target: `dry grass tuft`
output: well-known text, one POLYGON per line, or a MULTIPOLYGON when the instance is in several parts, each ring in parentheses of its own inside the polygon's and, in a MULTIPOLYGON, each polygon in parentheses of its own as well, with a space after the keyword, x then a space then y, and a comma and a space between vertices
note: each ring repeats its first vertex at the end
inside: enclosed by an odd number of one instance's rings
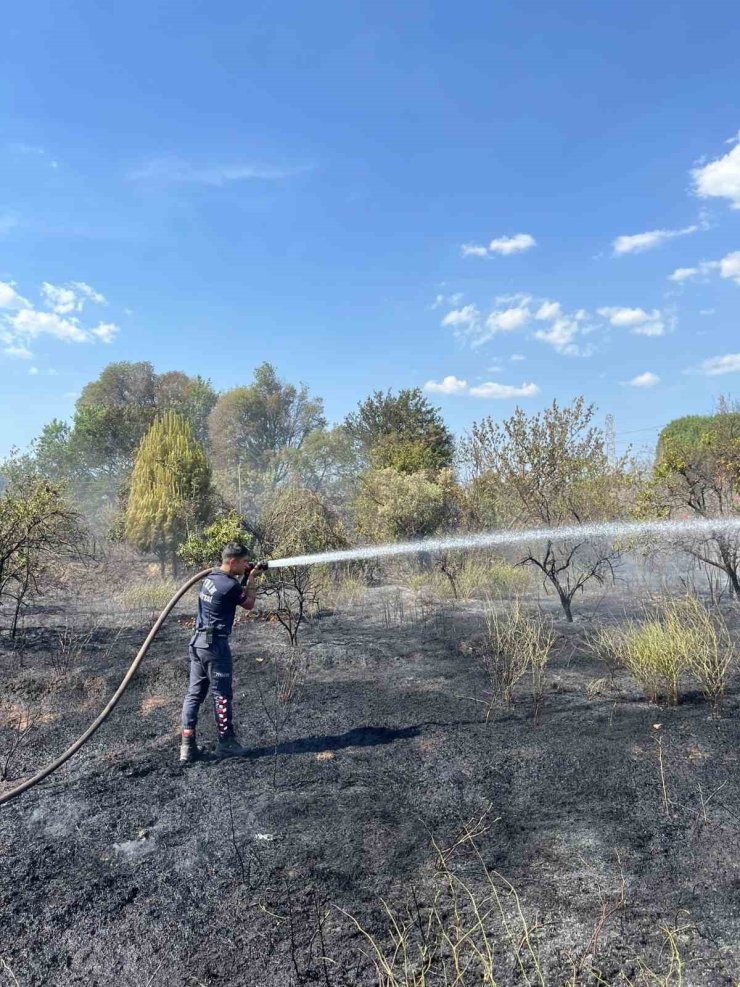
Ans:
POLYGON ((624 667, 636 681, 651 702, 663 701, 673 705, 678 703, 682 678, 691 677, 697 682, 704 696, 716 709, 724 698, 729 671, 737 661, 737 652, 720 609, 707 607, 693 595, 662 602, 641 621, 628 621, 624 626, 603 628, 591 639, 590 646, 597 656, 609 663, 612 668, 624 667))
POLYGON ((484 612, 484 644, 481 656, 488 675, 491 693, 489 712, 497 702, 509 707, 513 700, 513 688, 529 672, 532 679, 532 689, 537 713, 543 696, 546 667, 554 644, 554 634, 551 626, 540 613, 526 610, 517 598, 502 614, 490 600, 484 612))

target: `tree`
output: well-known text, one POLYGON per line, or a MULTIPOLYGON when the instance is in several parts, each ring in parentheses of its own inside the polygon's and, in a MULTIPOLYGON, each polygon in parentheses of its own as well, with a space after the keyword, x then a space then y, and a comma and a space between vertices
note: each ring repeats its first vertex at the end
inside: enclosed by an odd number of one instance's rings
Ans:
POLYGON ((72 425, 55 419, 46 426, 33 446, 33 456, 38 468, 52 480, 64 479, 87 517, 102 531, 108 528, 122 498, 127 499, 127 485, 137 448, 157 415, 169 410, 176 411, 190 422, 196 438, 201 442, 207 438, 207 417, 218 398, 209 381, 175 371, 157 375, 149 362, 132 363, 126 361, 107 365, 97 379, 88 383, 78 399, 72 425))
MULTIPOLYGON (((293 556, 345 548, 347 542, 341 523, 319 495, 312 491, 298 487, 287 487, 263 508, 256 529, 262 553, 271 558, 289 558, 293 556)), ((296 644, 300 628, 310 611, 318 606, 318 586, 316 566, 288 566, 277 570, 269 570, 270 580, 267 587, 267 595, 273 594, 276 600, 274 612, 288 634, 292 646, 296 644)))
POLYGON ((212 457, 220 486, 242 514, 247 498, 259 501, 286 479, 287 471, 284 450, 299 449, 312 431, 325 428, 322 399, 310 397, 306 386, 295 387, 280 380, 271 364, 264 363, 255 371, 253 384, 236 388, 221 394, 209 417, 209 429, 212 457))
POLYGON ((43 427, 41 435, 35 440, 32 446, 33 458, 39 471, 46 477, 68 478, 74 470, 74 465, 70 451, 70 438, 72 429, 70 425, 55 418, 43 427))
POLYGON ((211 497, 211 475, 204 451, 193 435, 189 422, 174 412, 168 411, 156 420, 142 440, 136 455, 125 517, 125 535, 128 541, 141 551, 152 552, 158 556, 164 574, 167 558, 171 561, 173 572, 177 572, 177 548, 204 520, 209 510, 211 497))
POLYGON ((12 632, 14 636, 23 606, 40 590, 47 574, 63 560, 82 555, 86 542, 81 516, 67 503, 63 486, 51 482, 42 475, 32 461, 14 455, 2 465, 4 484, 0 497, 0 602, 5 597, 13 601, 12 632))
POLYGON ((348 415, 344 424, 346 431, 357 444, 366 461, 376 469, 393 468, 400 472, 413 473, 423 470, 440 470, 452 466, 454 451, 454 439, 444 422, 439 409, 432 406, 418 388, 400 390, 396 396, 389 389, 386 394, 379 390, 358 405, 358 410, 348 415))
POLYGON ((234 511, 230 511, 206 526, 200 534, 191 533, 178 550, 178 555, 187 566, 199 568, 220 562, 222 549, 228 542, 236 542, 248 548, 254 555, 255 537, 245 526, 244 519, 234 511))
MULTIPOLYGON (((489 417, 473 425, 471 435, 463 445, 463 458, 474 480, 486 482, 487 499, 494 497, 497 515, 502 523, 515 527, 543 526, 547 528, 617 519, 628 510, 631 481, 626 457, 611 465, 606 453, 603 433, 591 425, 594 412, 593 406, 584 407, 584 398, 580 397, 570 405, 561 408, 555 400, 544 412, 529 417, 519 408, 500 426, 489 417)), ((572 621, 572 599, 591 579, 600 582, 614 575, 614 566, 620 555, 620 550, 607 540, 560 541, 553 538, 527 545, 520 562, 540 569, 546 587, 551 586, 557 593, 567 620, 572 621)))
POLYGON ((190 422, 195 438, 200 442, 207 440, 207 418, 218 398, 210 383, 199 376, 191 378, 177 370, 157 375, 149 362, 123 362, 106 365, 98 378, 85 386, 77 402, 70 447, 77 459, 90 469, 116 473, 130 469, 139 443, 157 416, 173 410, 190 422))
POLYGON ((344 511, 357 485, 358 460, 353 441, 340 425, 329 430, 316 429, 308 434, 300 447, 283 450, 281 457, 285 465, 287 481, 291 486, 303 487, 320 495, 333 510, 344 511))
POLYGON ((356 526, 359 533, 370 541, 379 542, 418 539, 455 526, 460 491, 450 470, 444 470, 432 478, 425 472, 401 473, 391 468, 371 470, 362 475, 360 488, 353 505, 356 526))
POLYGON ((219 397, 209 381, 200 376, 190 377, 180 371, 171 371, 159 375, 156 382, 157 392, 157 408, 160 413, 166 410, 176 411, 190 423, 195 439, 207 449, 209 441, 208 418, 219 397))
MULTIPOLYGON (((642 515, 670 518, 694 517, 706 519, 736 517, 740 511, 740 407, 723 402, 717 414, 708 416, 689 416, 672 421, 661 432, 652 476, 639 502, 642 515)), ((740 599, 740 536, 722 530, 720 526, 706 537, 682 540, 685 550, 699 561, 724 573, 735 596, 740 599)))
POLYGON ((117 473, 130 467, 138 445, 155 418, 157 410, 157 377, 150 362, 133 363, 124 361, 107 365, 97 379, 85 385, 77 401, 71 445, 75 458, 90 470, 117 473))

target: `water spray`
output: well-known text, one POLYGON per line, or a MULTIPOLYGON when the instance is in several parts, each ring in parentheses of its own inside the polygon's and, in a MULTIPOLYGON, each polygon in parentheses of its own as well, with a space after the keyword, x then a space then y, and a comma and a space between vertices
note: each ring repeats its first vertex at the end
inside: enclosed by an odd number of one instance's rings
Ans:
MULTIPOLYGON (((445 538, 432 538, 400 543, 362 547, 282 558, 258 564, 257 568, 277 569, 373 558, 451 550, 465 550, 546 541, 585 541, 598 539, 625 540, 648 535, 664 541, 688 536, 703 537, 740 533, 740 517, 727 519, 705 519, 674 521, 614 522, 519 530, 508 530, 445 538)), ((210 568, 192 576, 177 591, 157 619, 116 691, 94 722, 69 748, 36 774, 0 796, 0 805, 7 803, 39 783, 60 767, 76 753, 108 717, 128 686, 156 636, 170 612, 186 592, 209 574, 210 568)))
POLYGON ((704 519, 669 521, 622 522, 607 522, 534 529, 502 530, 478 534, 443 538, 434 538, 302 555, 267 561, 268 569, 325 564, 363 559, 451 550, 467 550, 535 542, 589 541, 598 539, 623 540, 649 535, 661 540, 671 540, 688 536, 706 537, 740 532, 740 518, 704 519))

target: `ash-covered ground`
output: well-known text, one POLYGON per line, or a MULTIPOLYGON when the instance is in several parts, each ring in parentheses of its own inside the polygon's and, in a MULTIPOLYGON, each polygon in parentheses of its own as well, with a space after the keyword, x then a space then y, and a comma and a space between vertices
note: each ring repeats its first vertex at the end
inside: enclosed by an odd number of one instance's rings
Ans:
MULTIPOLYGON (((240 624, 234 637, 237 730, 252 752, 246 759, 178 766, 179 710, 186 685, 188 630, 182 617, 168 623, 114 714, 72 761, 22 798, 0 809, 0 985, 212 985, 366 987, 380 983, 367 941, 350 915, 386 949, 391 940, 383 900, 399 921, 411 915, 410 943, 422 946, 430 907, 455 917, 444 889, 452 873, 483 900, 493 884, 501 894, 489 922, 497 941, 497 984, 645 983, 735 985, 740 981, 740 692, 736 678, 719 717, 689 688, 677 708, 651 706, 625 674, 591 689, 607 672, 582 645, 595 620, 618 619, 637 605, 627 594, 576 602, 577 623, 568 626, 548 601, 558 637, 538 723, 526 680, 518 685, 513 708, 485 715, 486 675, 469 650, 480 629, 481 603, 470 602, 415 608, 407 591, 385 587, 315 621, 301 634, 306 674, 286 677, 284 630, 274 623, 251 619, 240 624), (449 874, 440 865, 435 845, 444 853, 449 874)), ((47 606, 28 618, 23 651, 2 644, 3 743, 8 746, 13 709, 30 710, 33 724, 0 792, 49 761, 82 732, 117 686, 147 630, 146 623, 97 627, 84 654, 62 673, 52 665, 65 609, 47 606)), ((201 713, 200 740, 215 743, 210 700, 201 713)))

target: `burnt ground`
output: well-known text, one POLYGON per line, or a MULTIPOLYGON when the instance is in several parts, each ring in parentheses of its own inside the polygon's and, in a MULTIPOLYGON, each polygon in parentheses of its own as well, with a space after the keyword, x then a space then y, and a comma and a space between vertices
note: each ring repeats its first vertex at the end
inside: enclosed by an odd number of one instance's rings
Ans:
MULTIPOLYGON (((302 636, 308 671, 289 702, 281 701, 274 681, 284 647, 279 626, 250 619, 235 634, 237 727, 249 758, 180 768, 177 759, 178 716, 187 675, 187 628, 169 622, 116 711, 78 755, 51 778, 0 811, 0 985, 220 985, 362 987, 379 983, 365 940, 345 911, 387 945, 389 938, 381 898, 398 914, 411 901, 423 916, 446 880, 435 864, 433 841, 448 850, 469 824, 480 856, 465 842, 449 855, 448 866, 477 894, 485 894, 488 869, 517 946, 523 937, 504 878, 516 889, 541 974, 526 956, 518 969, 515 948, 491 915, 501 946, 495 962, 498 984, 628 983, 734 985, 740 982, 740 785, 738 776, 740 691, 736 678, 719 718, 690 688, 674 710, 648 704, 625 676, 593 694, 588 685, 606 673, 580 646, 590 618, 569 626, 557 619, 557 641, 539 724, 524 682, 511 709, 484 719, 485 675, 466 647, 479 628, 480 604, 470 603, 417 615, 390 609, 370 593, 360 604, 314 622, 302 636), (681 953, 681 974, 665 943, 671 935, 681 953), (657 752, 660 736, 666 787, 664 795, 657 752), (275 714, 289 716, 275 737, 275 714)), ((0 792, 56 755, 85 728, 121 679, 147 627, 99 628, 82 660, 61 676, 50 667, 55 628, 63 615, 49 608, 30 623, 23 654, 0 650, 7 747, 9 703, 29 704, 37 719, 0 792)), ((210 703, 202 708, 200 738, 214 743, 210 703)), ((626 597, 610 607, 613 614, 630 604, 626 597)))

